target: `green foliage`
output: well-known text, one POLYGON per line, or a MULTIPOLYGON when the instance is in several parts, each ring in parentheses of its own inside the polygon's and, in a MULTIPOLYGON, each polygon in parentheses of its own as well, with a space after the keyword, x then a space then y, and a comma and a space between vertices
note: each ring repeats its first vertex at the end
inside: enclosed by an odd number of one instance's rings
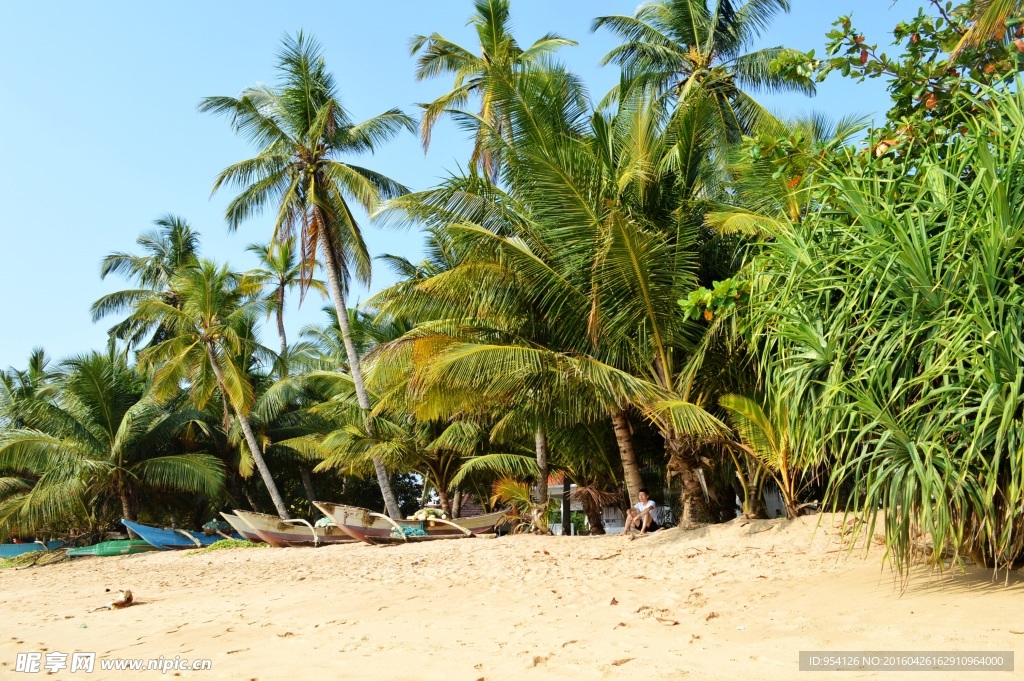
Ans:
POLYGON ((504 100, 496 92, 500 87, 500 83, 522 69, 539 62, 562 47, 577 44, 553 34, 544 35, 524 51, 511 33, 509 0, 474 0, 475 13, 468 23, 475 28, 479 41, 479 56, 435 33, 428 36, 414 35, 411 44, 412 55, 418 55, 415 74, 418 80, 445 75, 454 75, 453 89, 428 104, 420 104, 424 111, 419 130, 425 151, 429 146, 432 129, 441 116, 448 115, 463 118, 475 115, 462 110, 472 96, 479 100, 479 112, 475 114, 481 123, 477 128, 474 148, 470 164, 481 169, 489 178, 496 179, 500 170, 500 156, 487 142, 488 134, 502 135, 510 124, 504 100))
POLYGON ((694 320, 702 317, 707 321, 733 313, 740 307, 748 303, 752 284, 746 280, 734 278, 730 278, 722 281, 716 281, 711 289, 700 287, 691 292, 687 298, 678 301, 686 318, 694 320))
POLYGON ((159 300, 172 306, 176 306, 176 299, 169 283, 183 268, 194 264, 199 253, 199 235, 182 217, 165 215, 153 222, 159 229, 142 234, 136 241, 146 255, 115 252, 108 254, 101 263, 100 277, 104 279, 114 273, 133 281, 137 288, 120 291, 103 296, 92 305, 93 322, 116 313, 129 313, 126 319, 114 325, 109 331, 111 338, 124 341, 129 348, 143 346, 168 339, 168 332, 154 321, 141 318, 135 313, 140 303, 147 300, 159 300))
POLYGON ((145 396, 142 378, 118 355, 93 353, 65 360, 53 377, 57 391, 22 397, 11 408, 18 425, 0 432, 0 469, 17 477, 7 479, 0 502, 0 524, 7 530, 32 532, 44 527, 64 527, 75 522, 92 526, 117 513, 133 519, 140 502, 153 493, 170 492, 216 496, 224 485, 223 463, 208 454, 179 451, 173 439, 193 424, 199 415, 180 404, 162 406, 145 396))
POLYGON ((813 54, 776 61, 772 68, 781 75, 801 73, 813 68, 818 82, 834 72, 862 81, 869 78, 887 79, 892 102, 884 126, 873 135, 872 150, 875 156, 893 155, 902 158, 913 158, 928 145, 945 143, 952 135, 966 133, 962 125, 983 110, 985 100, 977 96, 989 86, 1009 83, 1024 67, 1024 32, 1018 19, 994 18, 985 30, 978 30, 975 21, 1001 3, 1008 10, 1006 1, 974 0, 957 4, 936 0, 931 5, 937 14, 930 14, 923 8, 909 21, 899 23, 893 30, 894 45, 902 49, 896 57, 886 53, 856 28, 850 16, 839 17, 828 37, 827 58, 815 59, 813 54))
MULTIPOLYGON (((407 194, 405 186, 372 170, 348 162, 347 157, 372 152, 404 130, 414 131, 414 121, 396 108, 361 123, 354 123, 339 99, 334 76, 328 71, 320 44, 300 31, 295 37, 286 37, 277 58, 278 86, 256 86, 245 89, 240 97, 208 97, 201 102, 199 110, 227 116, 235 132, 259 148, 258 155, 222 170, 214 185, 214 193, 224 186, 236 186, 240 192, 229 204, 225 215, 231 229, 271 207, 276 211, 273 241, 286 242, 295 235, 300 253, 300 278, 303 289, 310 287, 319 253, 322 258, 360 408, 369 411, 369 399, 363 384, 360 359, 354 347, 345 300, 351 277, 366 285, 370 283, 371 259, 351 205, 359 205, 372 215, 382 201, 407 194)), ((398 516, 398 503, 389 486, 389 476, 380 459, 373 462, 391 516, 398 516)), ((280 513, 284 514, 282 501, 274 499, 280 513)), ((260 467, 269 488, 269 474, 260 467)))
POLYGON ((1024 502, 1022 429, 1024 348, 1020 335, 1024 298, 1019 264, 1024 258, 1024 110, 1019 90, 981 89, 983 101, 963 93, 964 105, 979 111, 946 146, 922 149, 913 176, 892 165, 874 164, 855 172, 834 171, 821 179, 820 193, 832 197, 832 204, 769 242, 755 266, 755 288, 750 307, 761 367, 773 392, 786 403, 791 446, 796 453, 813 456, 821 450, 834 460, 831 503, 854 513, 882 509, 889 550, 899 567, 907 565, 917 531, 931 535, 937 561, 946 547, 1005 568, 1021 554, 1024 543, 1019 509, 1024 502))
POLYGON ((277 68, 279 79, 276 87, 259 85, 245 89, 239 97, 216 96, 203 99, 198 110, 227 117, 234 131, 259 149, 258 156, 233 164, 219 174, 213 192, 232 185, 240 190, 227 206, 226 219, 232 230, 269 208, 275 212, 274 241, 284 241, 297 235, 304 285, 310 281, 318 250, 325 244, 343 262, 334 275, 343 277, 343 287, 353 274, 361 283, 369 283, 371 260, 357 224, 348 204, 352 201, 373 213, 381 200, 405 194, 404 186, 374 171, 342 161, 341 156, 368 153, 404 130, 413 131, 413 120, 395 108, 361 123, 354 123, 340 102, 334 77, 327 69, 320 44, 301 32, 285 39, 278 55, 277 68))
POLYGON ((225 539, 213 543, 202 548, 188 551, 188 555, 203 555, 215 551, 238 549, 263 548, 269 547, 271 545, 261 542, 252 542, 245 540, 225 539))
POLYGON ((449 76, 452 88, 424 107, 420 133, 425 147, 437 120, 448 115, 475 138, 469 168, 420 193, 350 161, 417 126, 397 108, 357 124, 343 107, 319 45, 302 33, 282 43, 274 83, 203 100, 199 110, 223 115, 256 154, 223 170, 213 189, 237 189, 225 216, 232 229, 268 210, 275 226, 271 244, 252 246, 261 267, 243 275, 198 256, 198 235, 182 220, 168 215, 138 241, 142 254, 110 253, 101 274, 122 274, 134 286, 96 301, 93 316, 126 315, 110 332, 124 349, 141 348, 137 368, 115 355, 73 357, 54 370, 38 350, 26 370, 0 371, 0 529, 98 526, 123 512, 203 509, 222 494, 227 462, 234 495, 256 466, 279 513, 302 509, 311 467, 323 496, 371 507, 414 509, 421 494, 467 492, 518 508, 526 525, 544 531, 549 510, 543 484, 552 470, 568 475, 589 518, 621 497, 620 472, 636 442, 645 447, 628 480, 666 470, 680 480, 683 523, 711 518, 703 496, 731 499, 736 472, 752 514, 763 482, 774 477, 794 515, 808 483, 829 475, 831 507, 859 514, 882 509, 890 552, 902 569, 920 531, 943 547, 1005 568, 1024 553, 1021 341, 1024 117, 1018 75, 1024 62, 1021 0, 934 1, 894 29, 895 56, 886 55, 845 16, 836 21, 823 57, 778 47, 749 51, 788 1, 660 0, 593 22, 622 39, 604 60, 621 68, 621 83, 596 107, 580 79, 553 57, 569 41, 549 33, 525 49, 513 38, 508 0, 475 0, 472 22, 480 47, 466 50, 436 33, 413 38, 417 79, 449 76), (858 146, 863 119, 776 119, 750 93, 767 90, 813 92, 816 83, 836 72, 854 79, 883 78, 893 99, 884 124, 858 146), (368 284, 372 260, 351 206, 391 221, 421 224, 429 235, 422 263, 384 255, 400 281, 355 311, 344 303, 352 280, 368 284), (289 346, 283 318, 285 296, 295 286, 330 292, 335 304, 325 324, 304 328, 301 342, 289 346), (260 322, 276 316, 280 352, 271 353, 257 340, 260 322), (279 473, 287 505, 263 456, 279 473), (373 471, 381 492, 363 479, 373 471), (326 284, 313 277, 323 263, 326 284))
POLYGON ((757 90, 814 92, 814 82, 798 68, 782 71, 771 68, 777 59, 795 59, 796 51, 779 46, 746 52, 777 15, 789 10, 788 0, 750 0, 740 3, 699 0, 658 0, 641 5, 632 16, 606 16, 595 19, 593 29, 606 28, 626 41, 607 54, 602 63, 617 63, 622 69, 622 82, 607 99, 614 102, 630 90, 644 90, 655 93, 669 111, 683 112, 700 101, 712 113, 703 123, 715 137, 720 150, 725 151, 725 143, 737 143, 743 134, 749 134, 774 120, 748 93, 757 90))
POLYGON ((64 550, 56 550, 52 551, 37 551, 26 553, 10 558, 0 559, 0 569, 22 569, 30 567, 41 567, 47 565, 55 564, 66 560, 66 554, 64 550))

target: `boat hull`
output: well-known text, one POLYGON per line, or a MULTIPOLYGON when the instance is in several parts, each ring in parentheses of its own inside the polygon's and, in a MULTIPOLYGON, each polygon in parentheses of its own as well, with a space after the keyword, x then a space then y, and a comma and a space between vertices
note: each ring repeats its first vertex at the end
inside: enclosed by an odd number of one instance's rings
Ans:
POLYGON ((322 544, 349 543, 355 540, 341 529, 333 526, 311 528, 307 525, 286 523, 277 517, 267 514, 235 510, 236 516, 251 527, 254 532, 265 542, 278 547, 301 546, 312 546, 322 544), (317 536, 314 540, 314 531, 317 536))
POLYGON ((221 512, 222 516, 243 539, 255 543, 264 543, 264 540, 255 532, 253 528, 242 519, 233 513, 221 512))
MULTIPOLYGON (((326 502, 315 502, 316 506, 335 522, 337 526, 354 538, 367 543, 379 543, 390 540, 395 526, 386 519, 371 515, 367 509, 326 502)), ((421 521, 401 519, 393 521, 403 528, 420 529, 427 533, 425 537, 408 537, 409 540, 418 541, 433 538, 457 538, 466 534, 458 528, 466 529, 473 534, 483 534, 491 532, 498 521, 505 515, 506 511, 465 518, 449 520, 460 528, 432 520, 421 521)))
POLYGON ((173 550, 199 548, 209 545, 226 538, 241 539, 240 535, 235 534, 227 537, 217 534, 208 535, 201 532, 196 532, 163 528, 158 528, 122 519, 122 524, 142 539, 157 548, 165 550, 173 550))
POLYGON ((116 540, 83 547, 69 549, 66 554, 70 557, 76 557, 91 556, 106 557, 122 555, 129 555, 161 550, 143 540, 116 540))

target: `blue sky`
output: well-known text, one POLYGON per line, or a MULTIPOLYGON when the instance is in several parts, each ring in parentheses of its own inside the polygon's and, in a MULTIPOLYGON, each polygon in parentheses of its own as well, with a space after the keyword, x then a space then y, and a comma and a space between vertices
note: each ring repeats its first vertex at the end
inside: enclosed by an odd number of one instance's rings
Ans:
MULTIPOLYGON (((473 34, 465 24, 473 9, 470 0, 348 2, 339 2, 95 3, 61 2, 0 2, 0 24, 7 29, 0 45, 0 131, 0 242, 4 256, 0 268, 0 367, 23 365, 32 347, 43 346, 54 358, 104 347, 109 320, 92 323, 88 306, 101 295, 128 286, 118 278, 99 279, 99 261, 110 251, 136 251, 135 238, 163 213, 181 214, 203 235, 203 254, 244 270, 255 264, 245 245, 270 238, 270 219, 254 219, 235 233, 228 233, 222 215, 229 193, 209 197, 213 179, 223 167, 254 154, 221 119, 195 112, 202 96, 236 94, 246 86, 274 80, 274 57, 282 34, 302 29, 318 37, 352 116, 358 121, 397 106, 415 115, 415 103, 433 99, 451 85, 442 79, 416 83, 408 44, 412 34, 438 32, 466 47, 474 47, 473 34)), ((584 79, 596 101, 618 78, 613 67, 599 67, 600 58, 616 43, 609 34, 588 31, 593 16, 632 13, 636 0, 512 0, 514 32, 523 45, 551 30, 581 43, 560 56, 584 79)), ((918 0, 792 0, 793 12, 777 21, 762 43, 822 51, 824 36, 837 15, 854 12, 854 23, 880 43, 889 44, 892 27, 924 3, 918 0)), ((441 123, 426 156, 415 137, 407 134, 373 156, 357 160, 416 189, 426 188, 465 162, 470 145, 451 123, 441 123)), ((837 77, 824 84, 815 99, 794 95, 761 97, 770 109, 794 115, 816 110, 837 117, 850 113, 879 114, 887 108, 883 82, 857 84, 837 77)), ((364 231, 373 254, 392 253, 418 260, 422 243, 416 230, 383 230, 364 222, 364 231)), ((321 320, 321 300, 314 294, 286 317, 292 340, 302 325, 321 320)), ((370 292, 394 283, 389 271, 378 266, 370 292)))

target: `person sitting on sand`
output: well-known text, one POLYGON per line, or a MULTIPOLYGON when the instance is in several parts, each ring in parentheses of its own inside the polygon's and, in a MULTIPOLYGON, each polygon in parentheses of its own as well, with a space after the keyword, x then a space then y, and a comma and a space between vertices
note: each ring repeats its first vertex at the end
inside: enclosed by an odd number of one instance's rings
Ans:
POLYGON ((658 530, 660 527, 653 518, 652 514, 656 506, 655 502, 651 500, 648 492, 645 488, 638 491, 639 500, 634 506, 628 510, 627 515, 625 533, 630 533, 634 528, 639 528, 641 535, 658 530))

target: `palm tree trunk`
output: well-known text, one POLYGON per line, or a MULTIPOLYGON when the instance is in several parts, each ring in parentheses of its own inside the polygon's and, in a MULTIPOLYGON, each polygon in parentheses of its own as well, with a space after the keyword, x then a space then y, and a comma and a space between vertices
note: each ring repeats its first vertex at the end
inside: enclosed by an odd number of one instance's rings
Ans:
MULTIPOLYGON (((341 276, 339 264, 331 240, 325 235, 323 250, 328 283, 338 318, 339 326, 349 362, 349 371, 356 391, 358 402, 362 410, 368 415, 371 407, 367 392, 365 388, 359 357, 352 336, 344 293, 341 287, 341 276)), ((379 457, 374 457, 373 462, 379 486, 383 496, 388 515, 392 518, 400 518, 402 514, 390 483, 388 472, 379 457)))
POLYGON ((290 519, 287 508, 263 457, 256 437, 247 418, 236 409, 236 414, 257 467, 266 486, 276 510, 281 519, 290 519))
POLYGON ((132 506, 127 487, 125 486, 123 482, 118 482, 118 490, 122 507, 122 517, 127 520, 134 521, 135 517, 132 508, 132 506))
POLYGON ((537 483, 538 499, 537 504, 546 507, 549 498, 548 489, 548 478, 549 470, 548 461, 547 440, 546 435, 542 427, 538 426, 535 432, 535 447, 537 463, 539 471, 539 475, 537 483))
POLYGON ((638 493, 643 487, 642 479, 632 442, 632 431, 627 412, 623 409, 618 409, 612 413, 612 418, 614 430, 622 463, 625 481, 630 505, 636 504, 639 500, 638 493))
POLYGON ((260 504, 253 497, 248 487, 243 483, 242 487, 244 495, 248 503, 251 510, 258 512, 263 512, 260 504))
POLYGON ((446 491, 439 487, 437 489, 439 496, 442 512, 447 515, 448 519, 453 517, 451 500, 446 491))
POLYGON ((316 495, 309 469, 304 466, 300 466, 300 475, 307 498, 310 503, 308 512, 311 517, 315 512, 314 502, 316 501, 316 495))
POLYGON ((284 358, 288 349, 286 333, 283 320, 283 314, 285 299, 285 290, 283 285, 278 287, 277 296, 277 301, 276 318, 281 349, 280 356, 284 358))
MULTIPOLYGON (((261 448, 248 420, 236 407, 234 410, 257 468, 269 493, 280 518, 290 519, 287 508, 263 457, 261 448)), ((227 394, 224 376, 211 344, 207 344, 206 348, 208 356, 222 394, 227 394)))
POLYGON ((590 528, 590 535, 605 535, 606 533, 603 522, 602 509, 595 501, 594 496, 587 494, 582 497, 581 502, 584 514, 586 515, 590 528))
POLYGON ((694 450, 686 445, 678 435, 671 433, 665 439, 666 450, 669 456, 668 465, 671 473, 679 476, 682 486, 680 497, 682 510, 680 520, 680 526, 713 522, 709 506, 702 487, 699 474, 700 461, 694 450))
POLYGON ((549 534, 548 507, 549 502, 548 481, 549 472, 548 457, 548 441, 542 426, 538 426, 535 432, 535 444, 536 456, 539 472, 537 483, 537 503, 533 505, 532 517, 535 530, 543 534, 549 534))
POLYGON ((461 518, 461 508, 464 495, 461 489, 457 489, 453 494, 452 507, 452 518, 461 518))
POLYGON ((571 482, 568 475, 564 473, 563 480, 562 519, 562 536, 569 536, 571 533, 572 526, 571 519, 571 502, 570 498, 571 486, 571 482))

